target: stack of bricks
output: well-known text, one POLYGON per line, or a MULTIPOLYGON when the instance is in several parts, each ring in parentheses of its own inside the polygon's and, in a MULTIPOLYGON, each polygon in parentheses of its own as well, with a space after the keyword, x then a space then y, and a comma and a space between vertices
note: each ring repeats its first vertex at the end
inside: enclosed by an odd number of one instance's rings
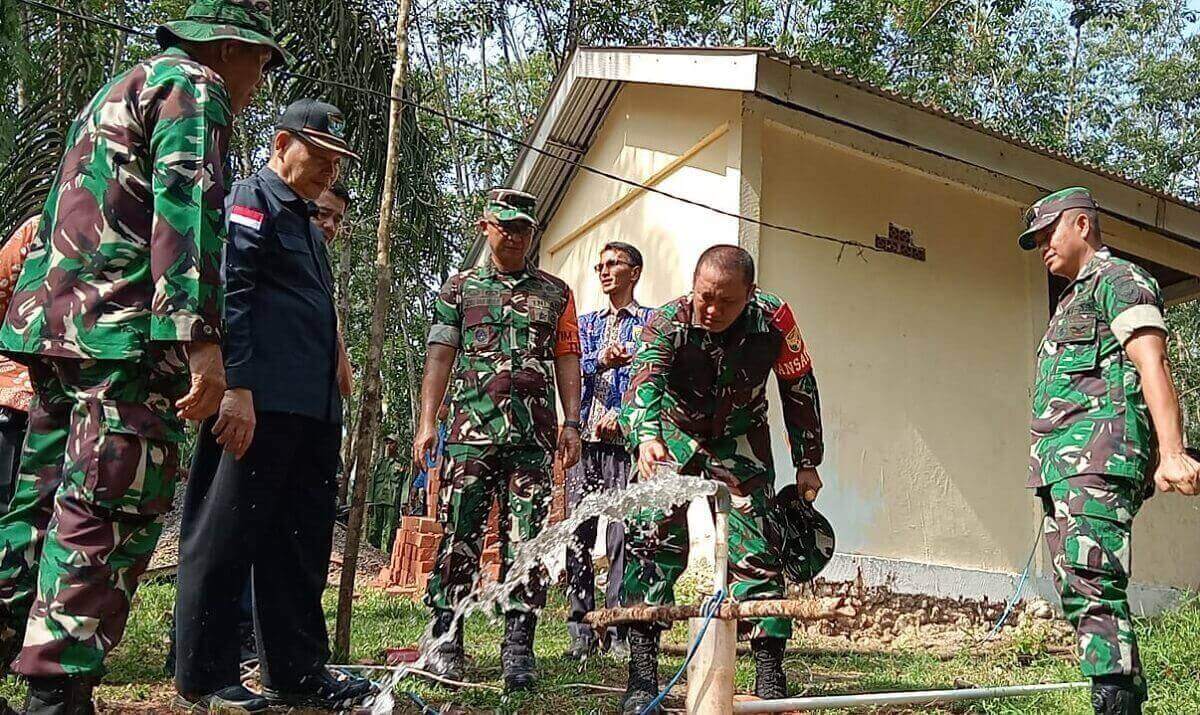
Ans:
POLYGON ((429 576, 433 569, 442 529, 435 518, 407 516, 402 518, 400 528, 397 532, 389 567, 380 576, 380 580, 386 580, 386 588, 389 593, 418 595, 424 592, 429 576))
MULTIPOLYGON (((394 542, 390 564, 378 577, 377 584, 391 593, 418 596, 424 593, 436 557, 436 553, 442 531, 438 519, 438 500, 441 464, 429 473, 427 517, 403 517, 394 542)), ((481 575, 483 579, 498 580, 501 559, 498 516, 498 505, 492 504, 485 532, 481 560, 481 575)), ((556 463, 553 478, 554 484, 553 495, 548 517, 548 523, 557 523, 565 518, 564 473, 556 463)))

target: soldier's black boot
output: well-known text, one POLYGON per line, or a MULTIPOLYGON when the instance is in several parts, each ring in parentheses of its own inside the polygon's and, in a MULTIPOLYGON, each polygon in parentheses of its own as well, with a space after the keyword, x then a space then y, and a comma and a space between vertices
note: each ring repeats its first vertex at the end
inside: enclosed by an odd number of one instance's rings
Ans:
POLYGON ((1096 715, 1141 715, 1143 696, 1136 687, 1132 676, 1126 675, 1096 677, 1092 681, 1091 701, 1096 715))
POLYGON ((92 701, 92 695, 96 680, 90 677, 76 676, 56 676, 54 677, 32 677, 28 679, 28 690, 24 712, 28 715, 94 715, 95 710, 92 701))
POLYGON ((627 689, 621 703, 621 715, 641 715, 645 709, 659 694, 658 669, 659 637, 659 627, 652 625, 638 624, 630 627, 628 635, 629 657, 629 671, 627 689))
POLYGON ((534 654, 534 638, 536 629, 537 617, 534 613, 512 612, 506 614, 505 636, 501 646, 501 658, 505 691, 512 691, 532 689, 536 680, 536 662, 534 654))
POLYGON ((781 699, 787 697, 787 686, 786 675, 783 668, 783 661, 787 639, 764 637, 751 640, 751 646, 756 668, 755 695, 763 699, 781 699))
POLYGON ((461 624, 455 627, 453 611, 440 610, 435 612, 434 625, 432 633, 435 638, 440 638, 454 628, 453 636, 441 643, 427 655, 426 667, 431 673, 451 680, 462 681, 465 668, 463 641, 463 629, 461 624))

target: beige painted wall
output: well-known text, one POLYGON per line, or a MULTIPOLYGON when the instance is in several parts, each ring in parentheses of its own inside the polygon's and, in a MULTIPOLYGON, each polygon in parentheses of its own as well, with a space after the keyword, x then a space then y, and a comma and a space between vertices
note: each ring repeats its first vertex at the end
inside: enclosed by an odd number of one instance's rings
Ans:
MULTIPOLYGON (((763 216, 766 220, 866 243, 887 232, 889 221, 914 231, 915 242, 928 250, 926 263, 870 252, 865 262, 848 250, 837 263, 838 246, 764 229, 761 240, 761 284, 791 302, 812 354, 821 391, 828 454, 822 472, 827 487, 821 502, 838 528, 840 551, 983 569, 1020 570, 1035 532, 1033 503, 1022 487, 1027 461, 1028 387, 1032 377, 1034 325, 1045 316, 1044 281, 1012 240, 1019 215, 1007 205, 944 182, 816 141, 768 122, 763 133, 763 216)), ((776 452, 785 455, 783 438, 776 438, 776 452)))
MULTIPOLYGON (((579 172, 541 241, 540 266, 564 279, 574 288, 581 313, 603 307, 603 296, 591 267, 596 263, 600 249, 607 241, 618 240, 633 244, 643 252, 647 266, 636 296, 646 305, 658 305, 688 290, 693 263, 704 249, 716 243, 737 241, 737 221, 659 195, 647 193, 552 257, 546 249, 629 191, 631 187, 585 172, 579 172)), ((724 121, 735 123, 731 130, 658 186, 664 191, 736 212, 738 191, 737 145, 740 93, 648 85, 629 85, 622 89, 585 160, 588 165, 642 181, 678 157, 724 121)))
MULTIPOLYGON (((839 551, 966 568, 1012 572, 1021 570, 1039 522, 1040 509, 1023 485, 1026 477, 1029 397, 1034 351, 1047 317, 1046 282, 1039 262, 1014 247, 1020 209, 1010 201, 766 121, 748 148, 761 141, 761 169, 752 160, 746 181, 758 185, 764 220, 870 243, 893 222, 914 231, 915 241, 929 251, 927 263, 871 253, 865 262, 847 250, 838 263, 838 246, 765 229, 760 233, 760 283, 791 301, 812 352, 822 392, 827 448, 821 504, 838 529, 839 551)), ((737 211, 741 194, 742 97, 737 93, 631 84, 622 90, 585 160, 591 165, 638 179, 650 176, 724 121, 733 122, 732 130, 660 186, 667 191, 737 211)), ((546 249, 628 191, 629 187, 580 171, 541 242, 540 264, 575 288, 581 313, 604 302, 591 267, 606 240, 630 241, 646 253, 647 267, 638 298, 655 306, 687 290, 696 256, 711 244, 739 240, 735 221, 657 195, 645 195, 553 257, 546 249)), ((1169 496, 1152 499, 1138 520, 1135 543, 1135 581, 1192 588, 1200 578, 1200 561, 1174 558, 1200 549, 1200 504, 1169 496)), ((1200 254, 1115 221, 1104 226, 1112 244, 1176 267, 1200 272, 1200 254)), ((792 474, 773 394, 776 463, 781 482, 792 474)), ((1039 572, 1046 573, 1043 553, 1039 553, 1039 572)))
MULTIPOLYGON (((764 229, 761 240, 761 284, 790 300, 808 342, 821 388, 828 454, 822 472, 827 487, 821 501, 838 530, 840 551, 984 570, 1020 571, 1038 527, 1040 510, 1024 484, 1027 474, 1029 399, 1034 351, 1047 317, 1046 283, 1040 262, 1014 246, 1021 214, 1008 202, 766 122, 763 134, 762 212, 765 220, 868 243, 891 222, 912 230, 916 243, 928 249, 926 263, 870 252, 865 263, 848 250, 839 264, 837 246, 764 229)), ((1175 558, 1200 548, 1200 513, 1192 502, 1161 496, 1148 505, 1135 534, 1135 581, 1194 588, 1200 573, 1200 562, 1175 558)), ((1134 251, 1146 247, 1144 236, 1114 222, 1109 228, 1113 243, 1134 251)), ((786 444, 775 438, 781 478, 786 476, 786 444)), ((1176 264, 1197 258, 1190 250, 1176 264)))

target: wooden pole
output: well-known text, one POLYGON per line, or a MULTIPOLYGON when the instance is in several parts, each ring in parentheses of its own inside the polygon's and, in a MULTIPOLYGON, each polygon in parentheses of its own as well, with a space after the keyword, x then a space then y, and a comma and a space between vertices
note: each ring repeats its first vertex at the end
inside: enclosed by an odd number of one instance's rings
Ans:
MULTIPOLYGON (((713 619, 708 625, 692 659, 688 666, 686 705, 688 715, 726 715, 733 711, 734 681, 736 672, 737 620, 713 619)), ((706 619, 692 617, 689 621, 689 640, 695 643, 706 619)))
POLYGON ((363 382, 355 461, 358 473, 351 497, 351 507, 338 595, 334 651, 339 661, 348 659, 350 648, 350 630, 357 561, 361 537, 365 496, 378 422, 381 397, 381 365, 391 298, 392 281, 389 254, 403 105, 400 99, 404 92, 408 49, 407 28, 411 0, 398 0, 395 60, 391 89, 390 115, 384 178, 382 187, 377 235, 376 284, 368 353, 363 372, 363 382))

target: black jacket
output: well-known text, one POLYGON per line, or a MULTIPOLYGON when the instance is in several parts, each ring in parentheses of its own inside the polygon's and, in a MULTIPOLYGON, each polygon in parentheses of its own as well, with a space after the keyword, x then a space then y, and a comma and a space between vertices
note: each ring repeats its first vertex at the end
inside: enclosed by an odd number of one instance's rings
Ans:
POLYGON ((251 389, 256 411, 292 413, 334 423, 342 422, 342 401, 337 385, 338 342, 333 278, 321 230, 311 221, 312 204, 298 197, 282 179, 268 167, 235 185, 227 200, 228 240, 223 267, 226 291, 224 358, 228 386, 251 389))

